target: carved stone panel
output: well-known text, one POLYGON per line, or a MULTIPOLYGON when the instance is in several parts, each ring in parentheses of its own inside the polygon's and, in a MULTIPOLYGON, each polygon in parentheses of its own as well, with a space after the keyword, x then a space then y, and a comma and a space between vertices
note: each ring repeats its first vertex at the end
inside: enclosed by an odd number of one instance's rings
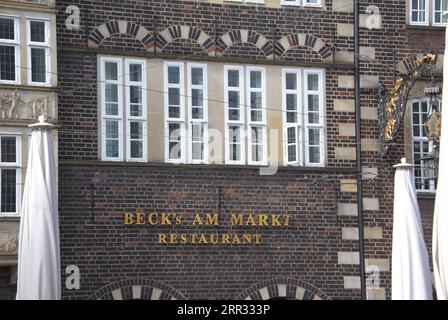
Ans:
POLYGON ((0 120, 36 120, 40 115, 44 115, 49 119, 56 119, 57 115, 57 93, 43 92, 42 93, 36 92, 13 90, 6 90, 0 89, 0 120))

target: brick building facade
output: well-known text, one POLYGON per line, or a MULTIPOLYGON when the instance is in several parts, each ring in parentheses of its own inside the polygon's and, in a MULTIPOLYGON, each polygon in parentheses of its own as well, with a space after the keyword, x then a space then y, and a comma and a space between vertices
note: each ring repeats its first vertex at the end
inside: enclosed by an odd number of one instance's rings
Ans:
MULTIPOLYGON (((353 44, 353 0, 289 1, 126 1, 63 0, 57 2, 58 77, 59 83, 59 205, 61 236, 61 278, 66 279, 65 267, 78 266, 81 277, 79 290, 63 287, 63 299, 260 299, 285 297, 291 299, 360 299, 361 292, 357 192, 353 44), (272 219, 273 214, 289 222, 231 223, 237 214, 253 215, 254 219, 272 219), (219 224, 195 225, 196 214, 218 213, 219 224), (70 5, 78 6, 80 15, 79 28, 67 28, 70 5), (154 220, 164 213, 181 218, 182 223, 163 224, 163 219, 150 224, 152 212, 154 220), (200 234, 230 235, 219 244, 204 243, 200 234), (243 243, 246 234, 257 234, 261 243, 243 243), (146 224, 128 224, 130 215, 137 222, 139 213, 144 214, 146 224), (169 235, 166 244, 159 234, 169 235), (269 167, 279 167, 273 175, 269 167), (199 234, 194 244, 191 234, 199 234), (215 145, 207 143, 212 136, 215 145)), ((442 53, 444 28, 410 25, 408 0, 361 2, 361 137, 365 260, 369 299, 388 299, 391 294, 390 270, 393 214, 393 167, 405 153, 412 160, 411 138, 404 127, 397 143, 386 158, 381 157, 378 106, 378 85, 383 83, 390 87, 394 80, 394 68, 405 68, 417 55, 432 49, 442 53), (431 34, 431 43, 417 40, 423 33, 431 34)), ((422 201, 423 217, 430 249, 431 215, 431 193, 424 193, 422 201)))

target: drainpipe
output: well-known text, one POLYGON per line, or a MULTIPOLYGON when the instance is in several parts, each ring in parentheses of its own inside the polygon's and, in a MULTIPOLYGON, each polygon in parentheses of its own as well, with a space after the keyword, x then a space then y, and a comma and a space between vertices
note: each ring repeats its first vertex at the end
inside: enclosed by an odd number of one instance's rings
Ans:
POLYGON ((361 105, 360 82, 360 45, 359 41, 360 19, 359 0, 354 0, 354 49, 355 53, 354 58, 354 78, 355 100, 356 126, 356 150, 357 172, 357 192, 358 214, 359 247, 361 294, 361 300, 366 300, 365 266, 364 241, 363 203, 362 184, 361 138, 361 105))

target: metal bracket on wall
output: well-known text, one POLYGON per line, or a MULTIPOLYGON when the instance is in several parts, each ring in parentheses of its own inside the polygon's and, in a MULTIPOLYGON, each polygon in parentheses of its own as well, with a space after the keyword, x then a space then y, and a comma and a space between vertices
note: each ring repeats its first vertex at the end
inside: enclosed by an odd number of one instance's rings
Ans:
POLYGON ((379 89, 379 100, 380 122, 382 149, 382 156, 385 157, 388 153, 390 149, 394 144, 396 140, 405 115, 409 94, 416 81, 420 78, 429 76, 434 82, 435 68, 437 60, 437 54, 429 53, 416 61, 415 67, 406 74, 399 74, 396 79, 393 88, 391 92, 387 92, 386 86, 382 84, 379 89))

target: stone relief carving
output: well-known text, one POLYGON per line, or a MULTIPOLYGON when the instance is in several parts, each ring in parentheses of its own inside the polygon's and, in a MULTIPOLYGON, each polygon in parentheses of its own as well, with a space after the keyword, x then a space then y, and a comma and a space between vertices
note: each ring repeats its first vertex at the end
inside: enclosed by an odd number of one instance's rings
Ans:
POLYGON ((10 234, 3 234, 1 235, 0 236, 0 254, 16 254, 18 249, 18 235, 10 234))
POLYGON ((12 92, 0 93, 0 119, 37 119, 39 115, 44 115, 48 118, 55 118, 56 106, 56 101, 55 97, 48 96, 39 97, 34 95, 26 97, 17 89, 12 92))

